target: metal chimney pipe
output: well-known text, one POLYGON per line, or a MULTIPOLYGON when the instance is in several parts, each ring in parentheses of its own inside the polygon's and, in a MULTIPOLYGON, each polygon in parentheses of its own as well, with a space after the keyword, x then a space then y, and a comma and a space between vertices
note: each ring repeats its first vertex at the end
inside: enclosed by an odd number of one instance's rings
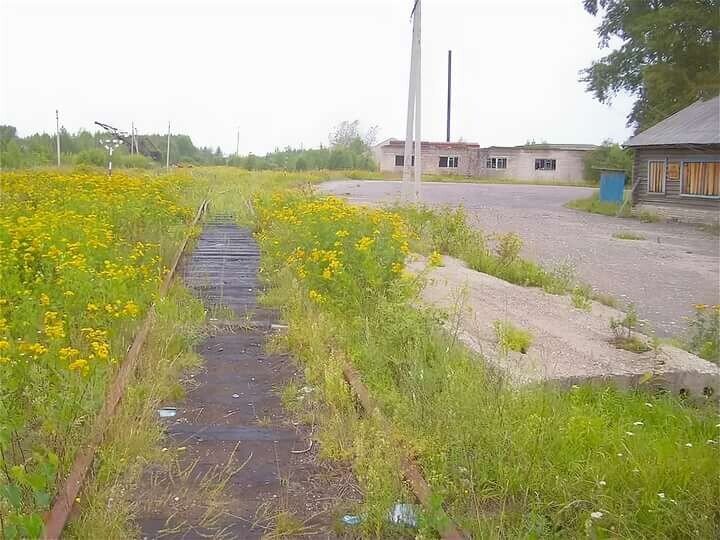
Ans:
POLYGON ((452 51, 448 49, 448 63, 447 86, 447 120, 446 141, 450 143, 450 136, 451 114, 451 81, 452 59, 452 51))

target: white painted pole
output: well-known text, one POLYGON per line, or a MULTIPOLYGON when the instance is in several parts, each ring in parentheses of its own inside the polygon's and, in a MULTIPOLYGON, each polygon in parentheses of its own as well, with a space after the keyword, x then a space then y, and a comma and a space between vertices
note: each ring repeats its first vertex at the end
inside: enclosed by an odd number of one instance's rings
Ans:
POLYGON ((415 93, 416 89, 416 44, 417 26, 413 18, 413 25, 411 43, 411 56, 408 95, 406 134, 404 145, 404 157, 401 198, 403 202, 409 202, 411 190, 411 172, 412 162, 414 117, 416 101, 415 93))
POLYGON ((167 144, 166 165, 166 169, 169 170, 170 154, 170 133, 171 135, 170 128, 170 122, 168 122, 168 127, 167 144))
POLYGON ((413 200, 417 205, 421 200, 422 164, 421 141, 422 143, 421 124, 421 41, 421 0, 418 0, 415 12, 415 25, 417 26, 416 45, 416 67, 415 71, 416 81, 416 89, 415 94, 416 98, 415 109, 415 156, 414 179, 414 195, 413 200))
POLYGON ((131 141, 130 155, 134 155, 135 137, 135 133, 134 122, 131 122, 131 141))
POLYGON ((235 153, 236 158, 239 157, 239 148, 240 132, 240 128, 238 125, 237 130, 236 149, 236 155, 235 153))
POLYGON ((56 136, 57 158, 57 166, 60 167, 61 163, 61 156, 60 142, 59 119, 59 112, 56 108, 56 136))

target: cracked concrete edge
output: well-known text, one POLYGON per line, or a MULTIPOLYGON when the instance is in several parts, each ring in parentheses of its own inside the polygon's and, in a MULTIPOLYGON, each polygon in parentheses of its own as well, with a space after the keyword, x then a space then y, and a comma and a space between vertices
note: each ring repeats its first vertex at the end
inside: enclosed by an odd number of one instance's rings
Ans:
POLYGON ((717 400, 720 395, 720 367, 686 351, 667 345, 661 345, 659 349, 639 354, 616 349, 609 342, 612 336, 609 327, 609 319, 625 317, 622 311, 594 302, 589 313, 573 308, 570 297, 547 294, 540 289, 518 286, 468 268, 462 261, 446 256, 442 267, 428 268, 425 257, 414 255, 408 265, 408 270, 425 278, 421 299, 423 303, 449 311, 456 323, 448 325, 448 331, 454 332, 463 344, 483 358, 487 365, 504 375, 512 385, 548 384, 566 389, 580 383, 613 384, 624 389, 644 388, 656 390, 661 389, 695 398, 712 398, 717 400), (492 326, 492 320, 503 318, 530 330, 539 338, 526 355, 513 352, 505 353, 498 349, 492 326), (505 303, 505 311, 498 307, 505 303))

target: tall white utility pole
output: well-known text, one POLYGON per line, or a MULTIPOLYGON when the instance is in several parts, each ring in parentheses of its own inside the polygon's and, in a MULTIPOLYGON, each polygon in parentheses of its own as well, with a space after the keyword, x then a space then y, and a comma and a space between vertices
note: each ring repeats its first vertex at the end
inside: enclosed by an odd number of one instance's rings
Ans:
POLYGON ((168 122, 168 127, 167 144, 166 165, 166 169, 169 170, 170 154, 170 133, 171 135, 170 128, 170 122, 168 122))
POLYGON ((56 108, 56 136, 57 158, 57 165, 59 168, 61 164, 60 151, 60 142, 59 119, 59 112, 56 108))
POLYGON ((416 45, 416 93, 415 116, 415 154, 416 164, 414 168, 414 193, 413 202, 417 204, 421 201, 421 182, 422 166, 421 143, 422 139, 421 128, 421 34, 421 0, 417 0, 414 15, 414 27, 417 26, 416 45))
POLYGON ((134 154, 135 140, 135 131, 134 122, 131 122, 131 143, 130 154, 132 155, 134 154))
POLYGON ((236 149, 236 152, 235 156, 238 157, 239 157, 239 149, 240 131, 240 126, 238 126, 237 129, 236 149))
POLYGON ((422 158, 421 151, 421 38, 420 32, 421 20, 421 0, 415 0, 412 12, 413 23, 410 73, 408 97, 407 119, 404 158, 402 193, 402 198, 406 203, 412 199, 415 203, 420 201, 421 191, 422 158), (414 161, 412 156, 413 146, 413 127, 415 132, 414 151, 414 161), (411 170, 415 181, 411 183, 411 170))

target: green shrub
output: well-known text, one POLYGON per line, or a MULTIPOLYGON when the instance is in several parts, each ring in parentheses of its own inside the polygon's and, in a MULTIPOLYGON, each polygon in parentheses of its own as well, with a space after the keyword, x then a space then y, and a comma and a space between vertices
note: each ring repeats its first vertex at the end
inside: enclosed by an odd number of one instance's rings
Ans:
POLYGON ((560 295, 564 294, 571 290, 575 281, 575 266, 571 263, 566 261, 559 264, 557 264, 553 270, 547 274, 547 276, 542 285, 544 291, 551 294, 560 295))
POLYGON ((720 305, 710 306, 699 304, 695 306, 695 313, 693 318, 689 322, 689 333, 688 346, 690 350, 699 356, 720 365, 720 305))
POLYGON ((592 289, 589 285, 585 284, 581 285, 577 285, 572 289, 571 299, 574 306, 579 309, 589 311, 592 306, 592 295, 593 297, 592 289))
POLYGON ((515 326, 508 321, 494 321, 493 325, 494 327, 500 349, 505 353, 513 351, 526 354, 533 341, 532 333, 515 326))
POLYGON ((499 240, 496 247, 496 253, 501 265, 508 265, 516 261, 518 258, 523 245, 523 242, 520 236, 516 233, 511 232, 500 236, 499 240))

